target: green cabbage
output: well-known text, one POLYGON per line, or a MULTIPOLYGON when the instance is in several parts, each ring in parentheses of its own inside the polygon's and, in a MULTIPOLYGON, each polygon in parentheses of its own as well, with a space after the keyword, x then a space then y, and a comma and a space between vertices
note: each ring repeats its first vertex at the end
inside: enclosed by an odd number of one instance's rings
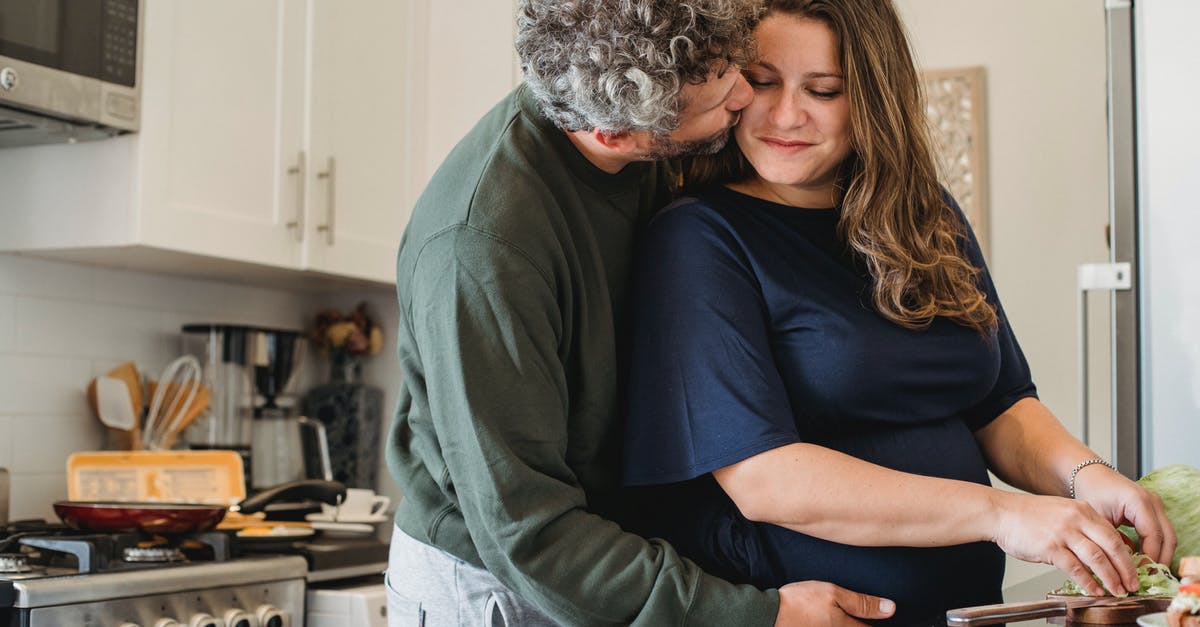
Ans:
MULTIPOLYGON (((1140 478, 1138 483, 1161 498, 1168 518, 1174 527, 1178 540, 1177 547, 1170 566, 1173 572, 1178 574, 1181 557, 1200 555, 1200 469, 1180 464, 1161 467, 1140 478)), ((1128 527, 1122 527, 1122 531, 1136 539, 1138 534, 1128 527)))

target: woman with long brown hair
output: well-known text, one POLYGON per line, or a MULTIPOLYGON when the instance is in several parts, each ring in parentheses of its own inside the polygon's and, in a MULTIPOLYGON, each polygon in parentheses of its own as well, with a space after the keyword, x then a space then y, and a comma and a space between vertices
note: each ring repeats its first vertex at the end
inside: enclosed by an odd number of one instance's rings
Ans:
POLYGON ((965 218, 937 180, 918 80, 902 25, 889 0, 773 0, 755 32, 759 56, 744 72, 755 93, 725 151, 692 164, 691 193, 658 215, 645 234, 638 268, 625 474, 627 484, 648 487, 641 532, 662 536, 714 574, 766 587, 793 580, 820 579, 897 601, 894 624, 931 624, 951 608, 999 601, 1004 554, 1057 566, 1091 594, 1137 590, 1135 568, 1115 525, 1134 523, 1148 556, 1169 562, 1176 540, 1158 499, 1121 475, 1068 433, 1037 397, 1029 370, 965 218), (1033 494, 1010 493, 990 487, 988 471, 1033 494))

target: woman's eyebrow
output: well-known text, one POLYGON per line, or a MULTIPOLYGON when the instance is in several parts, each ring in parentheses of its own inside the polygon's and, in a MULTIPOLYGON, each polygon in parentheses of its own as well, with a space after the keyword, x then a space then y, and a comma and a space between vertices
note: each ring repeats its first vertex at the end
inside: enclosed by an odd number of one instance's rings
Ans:
MULTIPOLYGON (((808 72, 804 74, 804 78, 833 78, 844 79, 844 75, 840 72, 824 71, 818 72, 808 72)), ((779 73, 779 69, 768 62, 763 61, 759 61, 748 66, 751 68, 757 66, 774 73, 779 73)))

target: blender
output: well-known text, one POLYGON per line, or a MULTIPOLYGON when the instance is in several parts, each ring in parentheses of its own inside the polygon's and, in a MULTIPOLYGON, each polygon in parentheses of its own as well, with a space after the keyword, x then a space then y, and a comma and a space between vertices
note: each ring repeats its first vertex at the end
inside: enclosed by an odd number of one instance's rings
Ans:
POLYGON ((193 323, 182 326, 183 352, 194 356, 201 362, 204 384, 210 391, 210 407, 184 432, 189 448, 233 450, 241 456, 248 485, 251 474, 251 423, 254 401, 254 392, 250 362, 252 327, 237 325, 209 323, 193 323))

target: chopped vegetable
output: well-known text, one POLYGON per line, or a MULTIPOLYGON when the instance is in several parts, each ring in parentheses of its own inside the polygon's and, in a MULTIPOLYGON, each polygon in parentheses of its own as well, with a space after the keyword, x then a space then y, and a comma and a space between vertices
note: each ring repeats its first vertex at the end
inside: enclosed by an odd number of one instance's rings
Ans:
MULTIPOLYGON (((1136 564, 1139 588, 1132 596, 1174 596, 1179 589, 1179 582, 1165 565, 1157 563, 1144 554, 1131 551, 1136 564)), ((1086 595, 1087 593, 1073 581, 1069 580, 1053 594, 1068 595, 1086 595)), ((1115 596, 1130 596, 1126 592, 1115 596)))

